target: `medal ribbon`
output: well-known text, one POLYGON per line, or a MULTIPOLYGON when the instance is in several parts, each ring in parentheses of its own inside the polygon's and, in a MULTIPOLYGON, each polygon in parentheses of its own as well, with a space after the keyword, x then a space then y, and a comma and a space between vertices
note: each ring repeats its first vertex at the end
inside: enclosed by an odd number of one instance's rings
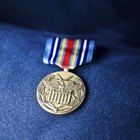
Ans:
POLYGON ((43 60, 44 63, 47 64, 54 64, 62 68, 70 69, 74 69, 76 67, 89 62, 91 61, 93 53, 95 47, 94 42, 93 40, 81 39, 75 39, 61 38, 55 37, 57 38, 47 38, 46 46, 44 55, 43 60))

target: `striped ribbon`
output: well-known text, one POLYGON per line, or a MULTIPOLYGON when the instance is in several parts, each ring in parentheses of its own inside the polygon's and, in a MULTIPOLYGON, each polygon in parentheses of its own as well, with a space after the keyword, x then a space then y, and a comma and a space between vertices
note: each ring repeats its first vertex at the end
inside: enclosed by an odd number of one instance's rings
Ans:
POLYGON ((55 37, 57 38, 47 38, 47 41, 44 55, 43 60, 44 63, 47 64, 54 64, 62 68, 74 69, 76 67, 86 63, 90 62, 92 58, 94 48, 95 48, 93 40, 81 39, 83 40, 77 39, 73 39, 61 38, 55 37))

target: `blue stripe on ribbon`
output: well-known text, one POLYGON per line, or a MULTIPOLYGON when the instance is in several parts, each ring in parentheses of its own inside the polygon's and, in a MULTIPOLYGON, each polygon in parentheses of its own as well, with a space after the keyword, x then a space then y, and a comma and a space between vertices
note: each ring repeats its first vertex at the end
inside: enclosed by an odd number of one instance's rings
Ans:
POLYGON ((85 65, 87 58, 89 47, 89 39, 87 42, 85 53, 83 61, 83 65, 84 63, 85 65))
POLYGON ((60 44, 62 39, 60 37, 59 39, 56 52, 53 62, 55 64, 57 59, 60 48, 60 44))
POLYGON ((43 58, 43 62, 47 64, 49 63, 48 60, 50 53, 52 48, 53 38, 48 38, 46 42, 45 52, 43 58))
POLYGON ((56 39, 57 38, 53 38, 53 40, 50 53, 48 60, 48 63, 49 65, 53 54, 54 46, 56 39))
POLYGON ((79 66, 82 53, 84 41, 83 38, 80 45, 80 48, 78 58, 76 64, 76 66, 79 66))
POLYGON ((60 54, 63 41, 63 38, 61 38, 61 40, 60 47, 58 51, 58 55, 55 57, 57 57, 56 60, 56 64, 58 62, 59 56, 60 54))
POLYGON ((92 58, 95 45, 94 41, 90 41, 89 43, 89 47, 88 54, 86 62, 90 62, 92 58))

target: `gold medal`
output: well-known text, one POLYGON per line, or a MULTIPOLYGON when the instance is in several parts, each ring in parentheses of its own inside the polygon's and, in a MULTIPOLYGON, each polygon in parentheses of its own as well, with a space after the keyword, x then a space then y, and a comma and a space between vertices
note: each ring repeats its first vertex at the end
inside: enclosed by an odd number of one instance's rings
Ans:
POLYGON ((86 91, 85 86, 82 80, 76 75, 70 72, 69 73, 69 69, 73 69, 78 66, 91 61, 94 46, 94 42, 85 39, 85 40, 60 38, 48 38, 44 55, 43 60, 45 64, 54 64, 64 69, 64 71, 55 72, 46 76, 39 84, 37 90, 37 99, 40 106, 46 111, 53 114, 66 114, 73 111, 74 110, 80 106, 83 101, 85 97, 86 91))
POLYGON ((81 79, 76 75, 70 72, 60 71, 61 72, 56 72, 49 75, 44 78, 40 83, 37 89, 37 99, 41 107, 46 111, 50 113, 57 114, 65 114, 70 112, 78 108, 83 101, 85 97, 86 92, 85 90, 85 86, 81 79))

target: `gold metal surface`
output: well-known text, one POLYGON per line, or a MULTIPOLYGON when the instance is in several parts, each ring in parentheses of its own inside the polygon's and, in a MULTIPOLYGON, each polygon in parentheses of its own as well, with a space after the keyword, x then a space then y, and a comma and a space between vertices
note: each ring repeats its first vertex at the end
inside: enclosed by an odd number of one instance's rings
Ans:
POLYGON ((79 107, 83 100, 84 100, 86 92, 84 83, 82 81, 79 77, 74 74, 70 72, 62 71, 58 72, 56 72, 49 75, 44 78, 39 84, 37 90, 37 99, 41 107, 46 111, 53 114, 65 114, 70 112, 74 110, 78 107, 79 107))

